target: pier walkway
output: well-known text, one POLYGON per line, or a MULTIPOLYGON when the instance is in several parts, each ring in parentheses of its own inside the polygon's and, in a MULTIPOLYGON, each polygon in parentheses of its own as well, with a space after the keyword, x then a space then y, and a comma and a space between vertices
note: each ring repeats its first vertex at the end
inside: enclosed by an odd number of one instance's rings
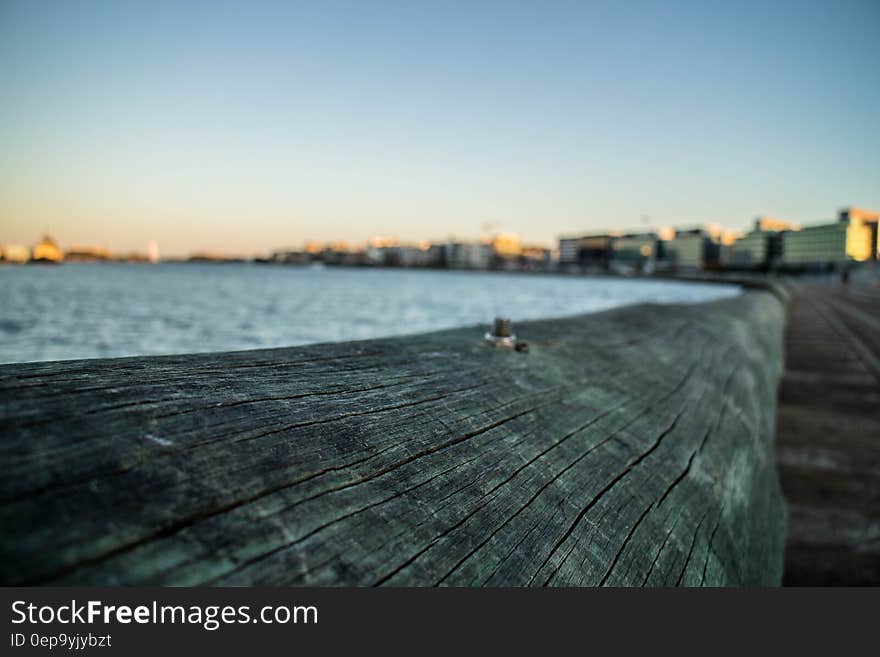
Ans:
POLYGON ((788 505, 788 533, 786 549, 784 583, 791 585, 880 585, 880 290, 827 283, 797 283, 792 285, 786 336, 786 369, 781 386, 778 411, 777 442, 780 477, 788 505))

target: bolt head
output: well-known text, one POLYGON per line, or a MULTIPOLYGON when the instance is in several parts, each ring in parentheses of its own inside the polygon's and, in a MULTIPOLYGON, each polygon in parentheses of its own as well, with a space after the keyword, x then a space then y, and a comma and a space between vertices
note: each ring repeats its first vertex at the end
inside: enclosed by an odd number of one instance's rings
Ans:
POLYGON ((514 346, 516 338, 512 331, 511 322, 509 318, 496 317, 493 323, 491 331, 487 332, 485 336, 486 341, 496 347, 511 348, 514 346))
POLYGON ((495 317, 493 324, 492 334, 497 337, 510 337, 512 333, 511 321, 509 318, 495 317))

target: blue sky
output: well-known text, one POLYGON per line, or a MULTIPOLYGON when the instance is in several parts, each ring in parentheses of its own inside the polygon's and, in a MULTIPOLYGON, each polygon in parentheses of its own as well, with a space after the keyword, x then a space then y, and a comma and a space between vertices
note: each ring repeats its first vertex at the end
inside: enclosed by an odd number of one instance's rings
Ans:
POLYGON ((829 218, 843 205, 880 206, 880 5, 876 0, 825 2, 350 2, 172 2, 20 2, 0 1, 0 241, 32 242, 47 228, 65 245, 86 244, 141 250, 154 238, 166 254, 201 249, 253 253, 315 240, 390 235, 409 240, 480 236, 484 223, 544 243, 570 231, 712 222, 743 229, 760 213, 807 223, 829 218))

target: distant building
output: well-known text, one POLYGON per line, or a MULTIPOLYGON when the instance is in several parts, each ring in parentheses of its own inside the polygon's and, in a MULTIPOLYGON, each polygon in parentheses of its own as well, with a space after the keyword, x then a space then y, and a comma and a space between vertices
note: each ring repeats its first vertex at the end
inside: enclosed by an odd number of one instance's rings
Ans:
POLYGON ((804 227, 802 229, 783 233, 781 247, 783 264, 788 267, 803 268, 810 268, 832 266, 851 261, 861 262, 878 259, 878 221, 880 213, 872 212, 855 208, 849 208, 840 211, 837 222, 804 227))
POLYGON ((559 265, 562 270, 601 271, 611 270, 620 273, 627 273, 637 271, 653 271, 655 262, 659 254, 659 239, 656 233, 600 233, 588 234, 577 237, 564 237, 559 240, 559 265))
POLYGON ((610 269, 623 273, 635 271, 653 271, 658 249, 658 236, 653 233, 644 233, 640 234, 627 234, 614 238, 611 243, 610 269))
POLYGON ((66 261, 79 262, 96 262, 109 260, 112 256, 108 249, 100 247, 73 247, 65 251, 64 257, 66 261))
POLYGON ((559 240, 559 263, 561 269, 607 269, 611 259, 613 241, 616 236, 606 233, 590 234, 577 237, 564 237, 559 240))
POLYGON ((400 244, 396 238, 384 238, 374 237, 369 241, 364 253, 367 264, 379 266, 421 267, 436 266, 439 259, 437 249, 432 250, 431 245, 427 242, 416 244, 400 244))
POLYGON ((560 266, 571 266, 578 265, 579 261, 580 242, 580 238, 570 237, 564 237, 559 239, 559 262, 560 266))
POLYGON ((306 252, 295 250, 281 250, 273 252, 271 256, 267 260, 267 262, 281 264, 302 265, 310 263, 310 256, 306 252))
POLYGON ((753 230, 738 239, 728 248, 723 248, 722 266, 733 268, 754 269, 767 269, 779 263, 782 252, 782 236, 784 232, 795 229, 791 222, 765 217, 757 217, 753 230))
POLYGON ((773 243, 776 239, 776 234, 755 229, 748 233, 734 243, 728 252, 729 256, 724 259, 725 266, 744 268, 760 268, 768 266, 772 260, 773 243))
POLYGON ((444 261, 447 267, 459 269, 488 269, 492 261, 493 252, 491 243, 481 242, 452 242, 444 245, 444 261))
POLYGON ((399 266, 399 243, 396 238, 388 237, 373 237, 368 242, 365 251, 366 262, 371 265, 382 266, 399 266))
MULTIPOLYGON (((188 262, 199 263, 236 263, 243 262, 247 259, 241 256, 237 256, 216 252, 195 252, 186 259, 188 262)), ((135 254, 130 254, 119 258, 134 261, 141 260, 146 261, 146 257, 135 254)))
POLYGON ((833 223, 820 225, 807 226, 798 231, 787 232, 783 237, 782 247, 784 264, 794 266, 821 266, 845 262, 846 258, 847 226, 843 223, 833 223))
POLYGON ((512 260, 517 258, 520 254, 521 249, 519 236, 515 234, 497 234, 492 239, 492 247, 494 255, 498 258, 512 260))
POLYGON ((859 262, 880 259, 880 232, 878 228, 880 224, 880 212, 876 212, 857 208, 845 208, 839 212, 839 221, 848 223, 847 246, 847 256, 859 262))
POLYGON ((788 230, 796 229, 796 227, 791 221, 765 216, 760 216, 756 218, 755 225, 755 230, 759 230, 769 232, 774 232, 778 233, 788 230))
POLYGON ((55 241, 48 235, 43 237, 41 241, 33 247, 31 255, 31 261, 39 263, 58 263, 64 260, 63 254, 55 241))
POLYGON ((445 245, 436 243, 431 243, 428 248, 427 253, 427 266, 437 268, 444 267, 446 266, 445 257, 445 245))
POLYGON ((712 269, 718 267, 720 252, 720 243, 705 228, 691 228, 693 229, 676 230, 673 238, 663 242, 662 247, 662 257, 676 269, 683 270, 697 270, 712 269))
POLYGON ((308 254, 313 255, 317 255, 321 253, 324 249, 324 245, 320 243, 311 241, 305 243, 303 250, 308 254))
POLYGON ((153 240, 154 241, 149 241, 148 246, 147 256, 150 263, 158 263, 160 260, 160 254, 159 247, 157 242, 153 240))
MULTIPOLYGON (((129 252, 127 253, 122 253, 117 255, 114 259, 119 262, 136 263, 146 263, 150 262, 148 255, 143 253, 135 252, 129 252)), ((241 257, 233 257, 225 258, 225 257, 221 260, 235 261, 240 262, 245 260, 241 257)))
POLYGON ((22 264, 26 263, 30 258, 30 249, 24 245, 12 244, 8 244, 0 247, 0 260, 7 263, 22 264))
POLYGON ((368 265, 365 251, 361 249, 356 249, 351 251, 338 254, 338 257, 335 263, 345 266, 356 267, 368 265))
POLYGON ((321 262, 327 265, 350 266, 362 266, 368 264, 366 251, 362 250, 349 250, 348 245, 344 242, 338 242, 331 245, 327 245, 317 254, 311 253, 310 256, 313 262, 321 262))
POLYGON ((430 244, 425 243, 416 245, 402 245, 399 249, 400 265, 406 267, 425 267, 435 265, 433 260, 437 255, 437 251, 431 251, 430 244))
POLYGON ((519 269, 537 271, 545 271, 551 269, 553 264, 552 251, 545 247, 534 245, 523 245, 520 249, 518 260, 519 269))

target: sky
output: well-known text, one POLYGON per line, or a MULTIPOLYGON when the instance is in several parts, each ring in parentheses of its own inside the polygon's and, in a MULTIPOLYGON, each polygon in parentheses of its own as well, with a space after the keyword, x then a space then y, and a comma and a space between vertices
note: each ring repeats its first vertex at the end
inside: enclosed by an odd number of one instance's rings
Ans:
POLYGON ((64 246, 91 245, 142 251, 155 239, 165 256, 198 251, 255 254, 317 241, 392 236, 405 240, 476 238, 486 231, 518 233, 525 241, 552 244, 563 233, 712 223, 743 230, 760 214, 806 223, 832 219, 841 206, 880 207, 880 1, 696 2, 263 2, 49 2, 0 0, 0 242, 33 243, 47 230, 64 246))

